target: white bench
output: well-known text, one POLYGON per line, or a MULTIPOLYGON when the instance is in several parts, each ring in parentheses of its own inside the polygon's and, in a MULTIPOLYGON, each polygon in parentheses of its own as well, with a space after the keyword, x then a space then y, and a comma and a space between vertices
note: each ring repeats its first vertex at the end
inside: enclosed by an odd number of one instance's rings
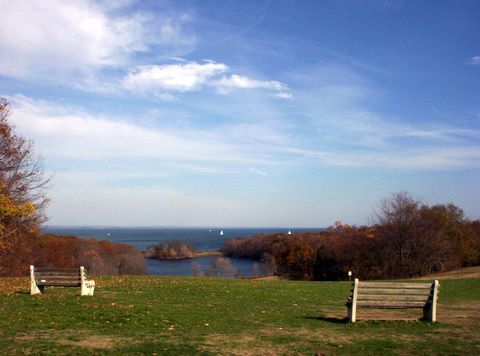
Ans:
POLYGON ((419 308, 423 309, 423 319, 436 322, 436 311, 439 288, 439 283, 437 279, 432 283, 408 283, 386 282, 366 282, 355 279, 353 284, 352 293, 347 302, 347 311, 349 322, 356 322, 356 312, 358 308, 385 309, 394 309, 419 308))
POLYGON ((81 287, 81 296, 93 296, 95 285, 95 280, 87 280, 86 271, 82 265, 79 269, 63 268, 36 268, 32 265, 30 266, 31 286, 31 295, 43 293, 46 286, 78 287, 81 287))

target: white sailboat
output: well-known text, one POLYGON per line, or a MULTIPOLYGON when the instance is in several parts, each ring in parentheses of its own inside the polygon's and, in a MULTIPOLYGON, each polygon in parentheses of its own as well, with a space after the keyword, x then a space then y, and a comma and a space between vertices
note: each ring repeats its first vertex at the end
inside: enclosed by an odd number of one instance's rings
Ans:
POLYGON ((287 234, 290 235, 293 233, 289 230, 287 234))
POLYGON ((223 236, 224 235, 224 231, 222 229, 220 232, 220 236, 223 236))

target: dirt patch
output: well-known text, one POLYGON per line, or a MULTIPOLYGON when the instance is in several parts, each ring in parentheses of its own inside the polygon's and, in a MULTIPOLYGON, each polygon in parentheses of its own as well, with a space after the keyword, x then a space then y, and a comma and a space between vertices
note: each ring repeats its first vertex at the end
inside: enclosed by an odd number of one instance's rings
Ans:
POLYGON ((463 279, 476 278, 480 278, 480 266, 473 267, 469 267, 442 273, 438 273, 423 277, 419 278, 414 279, 424 280, 441 279, 439 280, 446 279, 463 279))
POLYGON ((332 349, 353 344, 361 340, 375 340, 389 337, 406 342, 413 342, 417 341, 422 337, 412 334, 399 333, 386 328, 375 335, 359 332, 349 333, 345 333, 336 329, 323 329, 289 328, 273 327, 266 329, 262 329, 249 334, 245 333, 239 334, 213 334, 206 337, 202 349, 213 353, 235 355, 292 355, 297 353, 291 351, 294 345, 319 344, 323 345, 316 354, 319 355, 327 355, 332 353, 332 349), (272 346, 272 338, 290 338, 284 344, 272 346), (322 350, 324 346, 326 350, 322 350))
POLYGON ((16 336, 14 340, 23 341, 34 341, 40 339, 44 340, 47 339, 47 340, 56 338, 60 335, 65 335, 65 333, 57 330, 46 330, 44 331, 38 331, 26 334, 21 334, 16 336))
POLYGON ((260 355, 270 356, 282 354, 283 355, 288 354, 288 348, 281 346, 273 346, 263 342, 258 338, 249 334, 242 334, 231 335, 225 334, 213 334, 208 336, 205 341, 202 349, 206 351, 221 354, 237 355, 241 356, 260 355))
POLYGON ((366 320, 381 321, 403 321, 414 322, 418 321, 423 317, 423 313, 421 309, 372 309, 358 308, 356 317, 358 321, 366 320))
POLYGON ((67 345, 72 346, 89 349, 112 349, 114 346, 123 345, 132 341, 130 338, 120 338, 109 335, 91 335, 88 331, 80 332, 69 332, 53 330, 48 330, 46 331, 42 331, 26 334, 19 335, 15 337, 15 340, 20 341, 25 341, 29 342, 38 340, 42 340, 63 345, 67 345))
MULTIPOLYGON (((353 342, 353 337, 345 335, 340 335, 337 331, 328 329, 318 329, 314 330, 303 328, 291 328, 285 329, 277 327, 272 327, 274 328, 263 329, 256 332, 260 337, 290 337, 294 336, 304 340, 309 340, 311 339, 324 341, 325 343, 348 344, 353 342)), ((355 340, 359 340, 356 337, 355 340)))
POLYGON ((331 345, 344 345, 352 343, 359 340, 359 335, 352 336, 339 334, 338 331, 325 329, 311 330, 304 328, 291 328, 273 327, 259 330, 254 333, 230 334, 214 334, 207 336, 204 342, 203 349, 207 351, 221 354, 242 355, 283 355, 296 354, 290 350, 293 343, 305 344, 312 342, 320 342, 331 345), (281 338, 284 337, 292 338, 296 339, 284 345, 280 345, 272 346, 272 342, 271 338, 281 338))
POLYGON ((471 302, 458 302, 452 305, 439 306, 439 310, 437 312, 439 322, 451 324, 459 327, 460 333, 463 335, 467 335, 476 340, 480 340, 480 301, 473 301, 471 302))
POLYGON ((94 335, 78 341, 65 339, 55 340, 55 342, 59 344, 72 346, 91 349, 110 349, 114 347, 118 343, 117 339, 111 336, 99 335, 94 335))

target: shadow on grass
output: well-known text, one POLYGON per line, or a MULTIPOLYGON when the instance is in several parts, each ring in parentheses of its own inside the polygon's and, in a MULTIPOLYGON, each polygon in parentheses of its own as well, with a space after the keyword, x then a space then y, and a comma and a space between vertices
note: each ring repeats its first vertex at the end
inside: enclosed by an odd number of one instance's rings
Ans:
POLYGON ((348 318, 341 318, 322 316, 314 316, 316 317, 309 316, 305 316, 301 319, 316 320, 323 321, 336 324, 348 324, 348 318))

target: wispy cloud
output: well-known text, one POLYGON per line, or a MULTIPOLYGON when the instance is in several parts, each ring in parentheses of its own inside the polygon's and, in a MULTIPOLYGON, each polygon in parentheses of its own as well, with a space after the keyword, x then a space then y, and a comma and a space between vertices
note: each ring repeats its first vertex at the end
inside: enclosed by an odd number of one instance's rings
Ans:
POLYGON ((222 90, 226 91, 233 88, 252 89, 259 89, 257 88, 265 89, 269 89, 277 91, 284 91, 288 89, 286 85, 278 81, 262 81, 253 79, 245 76, 241 76, 236 74, 233 74, 227 77, 225 76, 213 83, 213 84, 222 90))
POLYGON ((265 174, 274 166, 280 169, 316 164, 335 166, 368 167, 383 167, 409 169, 450 169, 478 167, 480 159, 479 131, 442 126, 420 128, 366 113, 360 116, 346 116, 321 124, 326 134, 303 135, 302 130, 312 133, 318 122, 303 121, 296 124, 279 118, 257 122, 242 122, 222 123, 210 128, 152 126, 144 127, 137 123, 124 119, 104 117, 46 102, 37 101, 21 96, 12 97, 15 109, 15 122, 21 132, 34 139, 43 154, 51 159, 65 159, 89 162, 94 165, 109 162, 116 164, 135 161, 137 165, 148 164, 150 171, 169 165, 176 170, 184 170, 209 174, 235 172, 243 169, 261 175, 265 174))
POLYGON ((169 49, 184 47, 187 52, 195 41, 194 37, 185 35, 182 30, 182 25, 190 20, 184 14, 154 17, 146 13, 134 12, 119 14, 119 9, 129 4, 125 3, 113 8, 108 2, 93 2, 85 0, 67 1, 55 0, 47 1, 35 0, 22 2, 1 0, 0 22, 2 26, 0 33, 0 52, 2 56, 0 63, 0 74, 8 77, 33 78, 57 76, 57 80, 66 74, 76 77, 90 71, 107 67, 114 67, 128 64, 135 53, 144 53, 155 47, 161 50, 162 46, 169 49))
POLYGON ((248 172, 250 172, 257 175, 264 176, 268 176, 268 173, 262 170, 256 169, 257 168, 250 167, 249 169, 248 167, 248 172))
POLYGON ((72 108, 67 108, 47 102, 32 100, 23 96, 11 97, 15 107, 14 119, 17 127, 29 137, 34 138, 42 153, 51 158, 65 158, 97 162, 103 162, 107 160, 125 160, 129 159, 146 160, 161 160, 175 162, 212 162, 216 164, 224 163, 249 164, 253 162, 263 162, 257 156, 242 150, 235 141, 221 133, 213 133, 208 130, 191 129, 187 131, 183 129, 167 129, 159 127, 143 127, 118 118, 116 120, 94 115, 72 108))
POLYGON ((184 93, 212 87, 222 94, 227 94, 236 89, 242 89, 246 90, 261 89, 275 92, 278 97, 287 99, 292 97, 287 85, 278 81, 272 80, 260 80, 237 74, 222 75, 232 70, 226 64, 216 62, 212 60, 204 60, 203 63, 193 62, 174 64, 140 66, 133 69, 123 79, 122 84, 124 88, 133 92, 142 93, 154 93, 162 99, 162 95, 169 92, 184 93))
POLYGON ((284 99, 291 99, 293 97, 291 93, 289 92, 284 91, 280 91, 276 93, 276 96, 284 99))
POLYGON ((475 56, 471 58, 470 63, 470 64, 475 65, 480 65, 480 56, 475 56))
POLYGON ((180 64, 160 65, 142 66, 137 68, 132 71, 124 78, 123 83, 126 88, 132 91, 138 91, 143 92, 160 90, 184 92, 197 90, 212 78, 228 70, 228 68, 225 64, 219 63, 202 63, 190 62, 192 63, 180 64))

